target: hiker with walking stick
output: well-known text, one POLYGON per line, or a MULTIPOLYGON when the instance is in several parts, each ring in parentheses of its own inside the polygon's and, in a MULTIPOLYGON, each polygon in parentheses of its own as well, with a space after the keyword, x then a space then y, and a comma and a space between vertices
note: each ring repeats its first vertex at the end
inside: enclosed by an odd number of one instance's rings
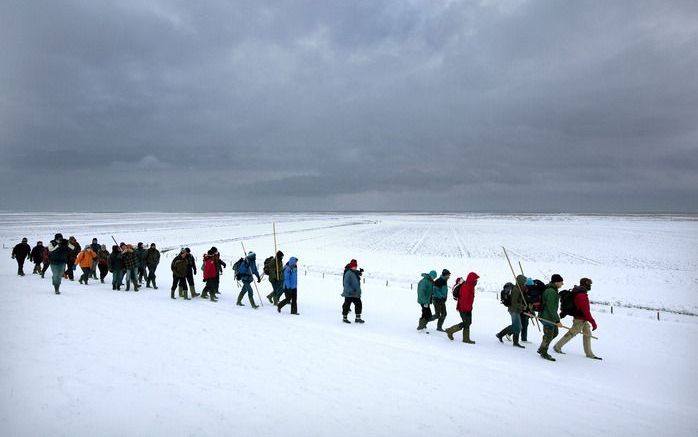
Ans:
POLYGON ((562 325, 558 316, 559 302, 558 290, 564 285, 563 279, 558 273, 551 276, 551 281, 543 292, 540 303, 539 319, 543 325, 543 336, 541 344, 537 352, 544 359, 551 361, 556 361, 556 359, 549 355, 548 350, 550 343, 559 335, 559 329, 562 325))
POLYGON ((278 305, 280 297, 284 292, 284 265, 283 261, 284 253, 281 251, 277 251, 275 257, 271 256, 264 261, 263 272, 267 276, 272 287, 272 291, 266 297, 272 305, 278 305))
POLYGON ((508 300, 503 300, 502 303, 507 306, 511 319, 511 324, 499 332, 496 336, 500 342, 503 342, 502 338, 506 335, 513 334, 513 346, 519 348, 526 348, 519 343, 519 336, 522 328, 521 321, 521 314, 526 307, 526 304, 524 295, 526 288, 526 284, 527 278, 521 274, 516 277, 517 285, 510 287, 510 294, 508 300))
POLYGON ((562 347, 579 333, 583 333, 583 345, 586 357, 592 359, 599 360, 603 359, 595 355, 591 348, 591 331, 596 330, 597 325, 590 311, 590 305, 587 293, 591 290, 592 280, 588 278, 582 278, 579 285, 574 287, 572 290, 560 295, 562 307, 560 317, 570 315, 574 317, 573 325, 569 330, 554 346, 554 351, 559 354, 563 354, 562 347))

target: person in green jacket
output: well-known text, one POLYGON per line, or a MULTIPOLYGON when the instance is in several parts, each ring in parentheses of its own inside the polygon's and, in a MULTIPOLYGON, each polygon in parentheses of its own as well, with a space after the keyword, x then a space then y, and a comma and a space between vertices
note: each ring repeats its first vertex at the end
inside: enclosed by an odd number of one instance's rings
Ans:
POLYGON ((437 276, 437 272, 433 270, 430 272, 421 274, 422 278, 419 283, 417 291, 418 293, 418 300, 421 310, 421 317, 418 325, 417 330, 422 330, 427 327, 427 323, 433 320, 430 304, 431 305, 434 282, 437 276))
POLYGON ((559 304, 559 298, 558 291, 564 284, 563 279, 558 273, 551 276, 551 282, 543 292, 541 302, 542 308, 539 314, 539 318, 544 328, 543 338, 540 346, 537 352, 543 358, 550 361, 557 361, 553 357, 548 354, 548 348, 553 339, 557 337, 559 333, 560 319, 558 314, 559 304))
POLYGON ((527 291, 525 283, 526 283, 527 279, 523 274, 516 277, 517 285, 514 286, 511 292, 511 301, 508 307, 508 311, 511 318, 511 324, 495 335, 501 343, 505 335, 513 334, 513 347, 526 348, 519 343, 519 336, 522 328, 521 319, 521 313, 526 309, 526 303, 524 295, 527 291))

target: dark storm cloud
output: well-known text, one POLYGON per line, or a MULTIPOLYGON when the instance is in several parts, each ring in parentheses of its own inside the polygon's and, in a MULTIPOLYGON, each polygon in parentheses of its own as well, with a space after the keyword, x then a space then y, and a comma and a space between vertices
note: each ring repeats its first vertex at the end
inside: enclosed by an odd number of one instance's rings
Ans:
POLYGON ((271 210, 275 209, 356 210, 698 211, 698 157, 698 7, 695 2, 377 1, 304 2, 54 1, 4 1, 0 6, 0 199, 3 209, 171 210, 271 210))

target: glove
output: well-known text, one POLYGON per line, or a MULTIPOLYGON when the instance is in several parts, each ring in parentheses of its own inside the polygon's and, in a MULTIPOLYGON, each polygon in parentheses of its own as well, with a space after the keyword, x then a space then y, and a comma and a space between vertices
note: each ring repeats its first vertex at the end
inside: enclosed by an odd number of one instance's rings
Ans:
POLYGON ((13 255, 10 257, 13 259, 15 259, 15 256, 13 255))
POLYGON ((260 283, 261 282, 261 278, 258 278, 257 283, 260 283))
POLYGON ((593 323, 592 326, 592 331, 594 331, 598 328, 597 327, 596 323, 593 323))

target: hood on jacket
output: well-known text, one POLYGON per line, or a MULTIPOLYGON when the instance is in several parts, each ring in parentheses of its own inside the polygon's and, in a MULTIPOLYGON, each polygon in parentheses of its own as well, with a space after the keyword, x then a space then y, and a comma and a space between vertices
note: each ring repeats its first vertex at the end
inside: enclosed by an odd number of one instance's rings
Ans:
POLYGON ((291 257, 288 262, 288 265, 291 267, 295 267, 298 261, 299 260, 295 257, 291 257))
POLYGON ((432 281, 436 279, 438 275, 436 271, 434 270, 433 270, 428 273, 422 273, 421 277, 429 277, 432 281))
POLYGON ((527 278, 523 275, 518 275, 516 278, 517 283, 522 286, 526 285, 527 278))
POLYGON ((470 272, 467 277, 467 278, 465 282, 472 285, 476 285, 475 284, 479 278, 480 278, 478 274, 474 272, 470 272))

